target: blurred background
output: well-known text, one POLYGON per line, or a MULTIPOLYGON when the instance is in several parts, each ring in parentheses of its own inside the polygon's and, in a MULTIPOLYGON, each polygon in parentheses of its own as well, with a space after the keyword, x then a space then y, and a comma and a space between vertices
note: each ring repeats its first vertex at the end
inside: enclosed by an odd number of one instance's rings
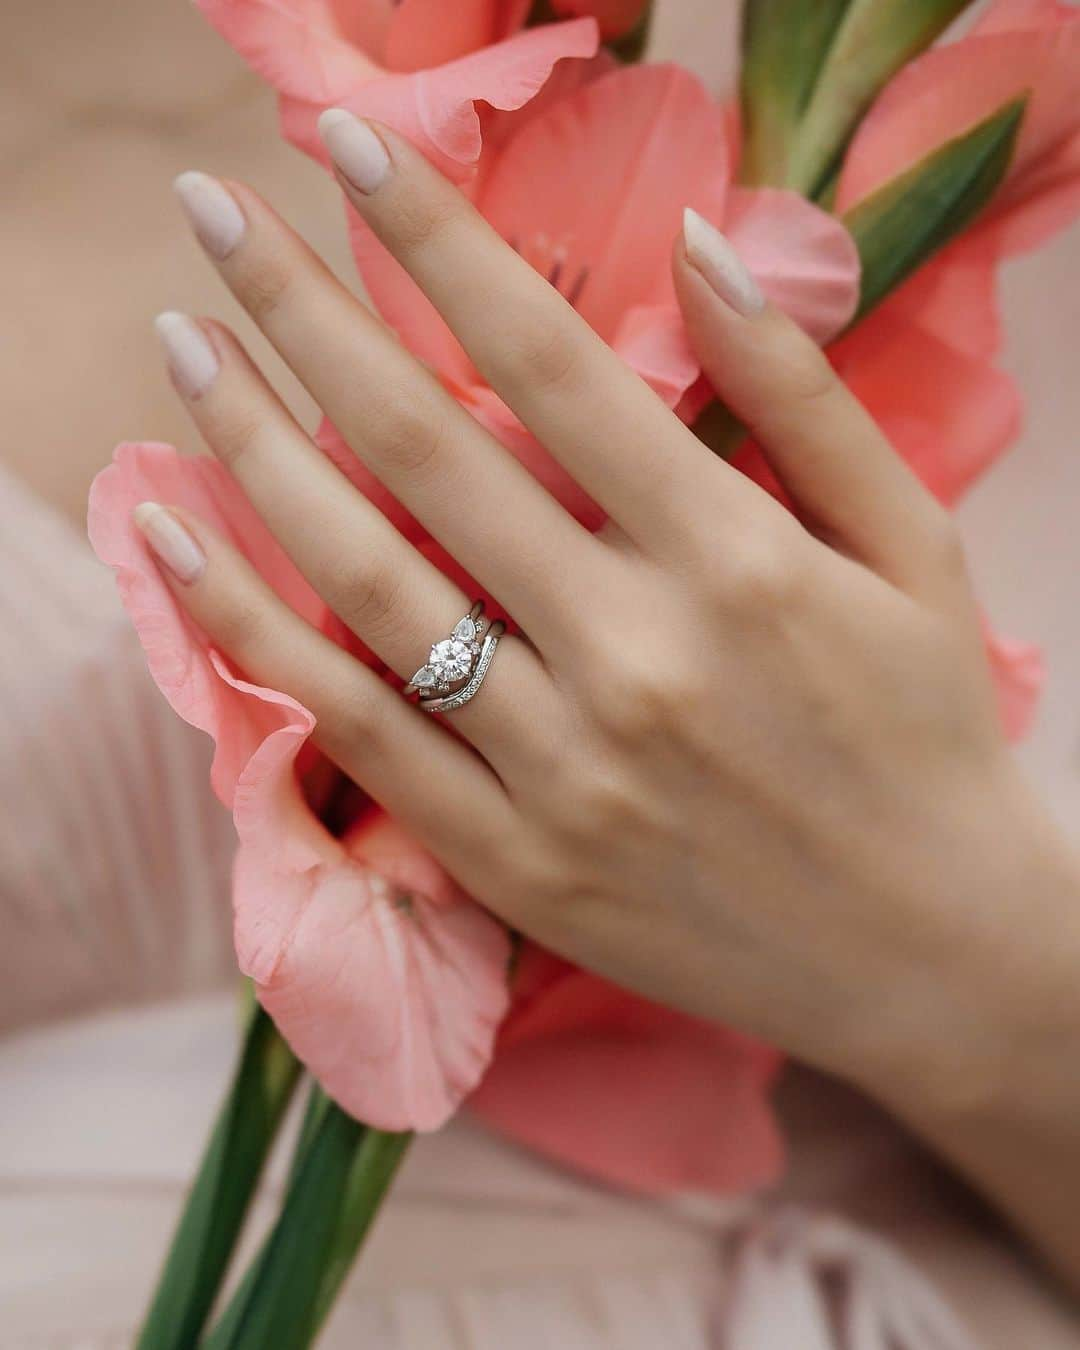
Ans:
MULTIPOLYGON (((149 323, 164 307, 227 316, 309 426, 315 410, 204 262, 172 199, 171 178, 189 167, 246 179, 270 199, 347 280, 353 281, 337 191, 328 177, 278 137, 273 97, 186 0, 6 0, 0 59, 0 604, 5 630, 0 656, 0 1032, 31 1028, 0 1042, 0 1269, 0 1348, 124 1344, 133 1308, 122 1289, 146 1287, 230 1057, 219 1002, 108 1025, 105 1040, 51 1024, 63 1014, 221 987, 230 979, 227 886, 232 827, 206 788, 207 746, 174 719, 142 673, 142 656, 119 611, 110 577, 92 560, 84 537, 87 488, 120 439, 160 439, 194 451, 194 435, 164 373, 149 323), (109 1269, 94 1267, 79 1231, 89 1214, 114 1245, 109 1269), (73 1340, 87 1313, 114 1300, 99 1339, 73 1340), (49 1340, 39 1309, 50 1285, 66 1295, 52 1304, 49 1340), (55 1198, 44 1210, 35 1198, 42 1187, 55 1198), (119 1189, 107 1194, 98 1183, 106 1173, 119 1189)), ((973 492, 960 513, 980 594, 997 631, 1043 645, 1050 675, 1038 724, 1020 754, 1035 781, 1080 838, 1080 233, 1077 228, 1005 275, 1006 366, 1019 380, 1030 404, 1024 433, 1012 452, 973 492)), ((735 53, 735 0, 660 0, 652 54, 678 56, 719 91, 729 88, 735 53)), ((610 1199, 596 1234, 579 1215, 580 1240, 619 1241, 655 1262, 698 1261, 698 1247, 624 1212, 613 1226, 610 1199)), ((499 1175, 500 1162, 477 1162, 458 1139, 463 1158, 434 1172, 499 1175)), ((525 1196, 537 1178, 514 1176, 506 1192, 525 1196)), ((436 1218, 424 1241, 432 1248, 450 1233, 436 1218)), ((566 1201, 545 1176, 545 1205, 566 1201)))

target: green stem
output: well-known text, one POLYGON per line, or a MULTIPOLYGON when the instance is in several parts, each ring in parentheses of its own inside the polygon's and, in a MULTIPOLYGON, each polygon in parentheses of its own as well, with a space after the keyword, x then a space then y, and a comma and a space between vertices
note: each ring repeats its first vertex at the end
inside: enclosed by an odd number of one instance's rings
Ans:
POLYGON ((298 1152, 279 1217, 217 1325, 202 1344, 204 1350, 308 1350, 327 1315, 375 1217, 412 1135, 369 1130, 316 1091, 309 1104, 298 1152))
POLYGON ((138 1350, 193 1350, 218 1294, 267 1157, 300 1075, 300 1066, 266 1014, 256 1007, 249 1018, 247 1032, 228 1095, 218 1116, 167 1257, 148 1315, 136 1344, 138 1350))

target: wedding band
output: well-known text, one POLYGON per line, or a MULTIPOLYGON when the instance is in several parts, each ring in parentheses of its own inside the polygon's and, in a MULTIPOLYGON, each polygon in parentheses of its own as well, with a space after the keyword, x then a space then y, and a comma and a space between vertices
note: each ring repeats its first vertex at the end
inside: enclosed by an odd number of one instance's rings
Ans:
POLYGON ((480 689, 506 625, 498 620, 484 628, 482 617, 484 605, 479 599, 467 615, 460 619, 448 637, 434 644, 430 650, 428 662, 417 671, 403 689, 405 695, 418 694, 418 707, 428 712, 448 712, 460 708, 470 701, 480 689))

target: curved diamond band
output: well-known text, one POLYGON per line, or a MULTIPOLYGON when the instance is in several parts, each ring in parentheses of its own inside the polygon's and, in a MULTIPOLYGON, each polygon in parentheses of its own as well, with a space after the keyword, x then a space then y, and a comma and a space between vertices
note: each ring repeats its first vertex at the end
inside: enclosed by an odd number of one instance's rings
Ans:
POLYGON ((402 690, 405 695, 418 694, 418 706, 429 712, 449 712, 463 706, 474 697, 483 682, 505 628, 503 621, 496 621, 485 628, 482 618, 484 601, 477 601, 468 614, 458 621, 449 637, 432 645, 428 663, 420 668, 402 690))

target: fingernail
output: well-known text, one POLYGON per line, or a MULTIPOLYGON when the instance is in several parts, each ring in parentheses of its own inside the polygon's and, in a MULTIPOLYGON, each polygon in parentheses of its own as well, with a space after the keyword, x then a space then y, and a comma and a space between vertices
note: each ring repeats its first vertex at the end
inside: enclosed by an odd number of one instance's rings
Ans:
POLYGON ((174 514, 157 502, 145 501, 136 507, 133 513, 133 520, 153 553, 168 570, 183 584, 190 585, 200 577, 205 569, 207 559, 199 543, 174 514))
POLYGON ((684 243, 687 259, 703 277, 720 299, 744 317, 752 317, 764 311, 765 300, 753 276, 725 236, 701 215, 689 207, 684 210, 684 243))
POLYGON ((197 237, 210 255, 220 261, 228 257, 240 242, 246 227, 245 217, 233 196, 220 182, 205 173, 190 171, 178 176, 174 182, 174 189, 197 237))
POLYGON ((154 321, 154 326, 165 352, 169 369, 177 389, 185 398, 194 399, 204 394, 218 374, 220 363, 212 345, 200 326, 186 314, 171 311, 160 314, 154 321))
POLYGON ((381 140, 369 126, 351 113, 341 109, 330 109, 323 112, 318 121, 318 131, 334 162, 343 175, 356 189, 365 194, 373 193, 387 178, 391 165, 389 156, 381 140))

